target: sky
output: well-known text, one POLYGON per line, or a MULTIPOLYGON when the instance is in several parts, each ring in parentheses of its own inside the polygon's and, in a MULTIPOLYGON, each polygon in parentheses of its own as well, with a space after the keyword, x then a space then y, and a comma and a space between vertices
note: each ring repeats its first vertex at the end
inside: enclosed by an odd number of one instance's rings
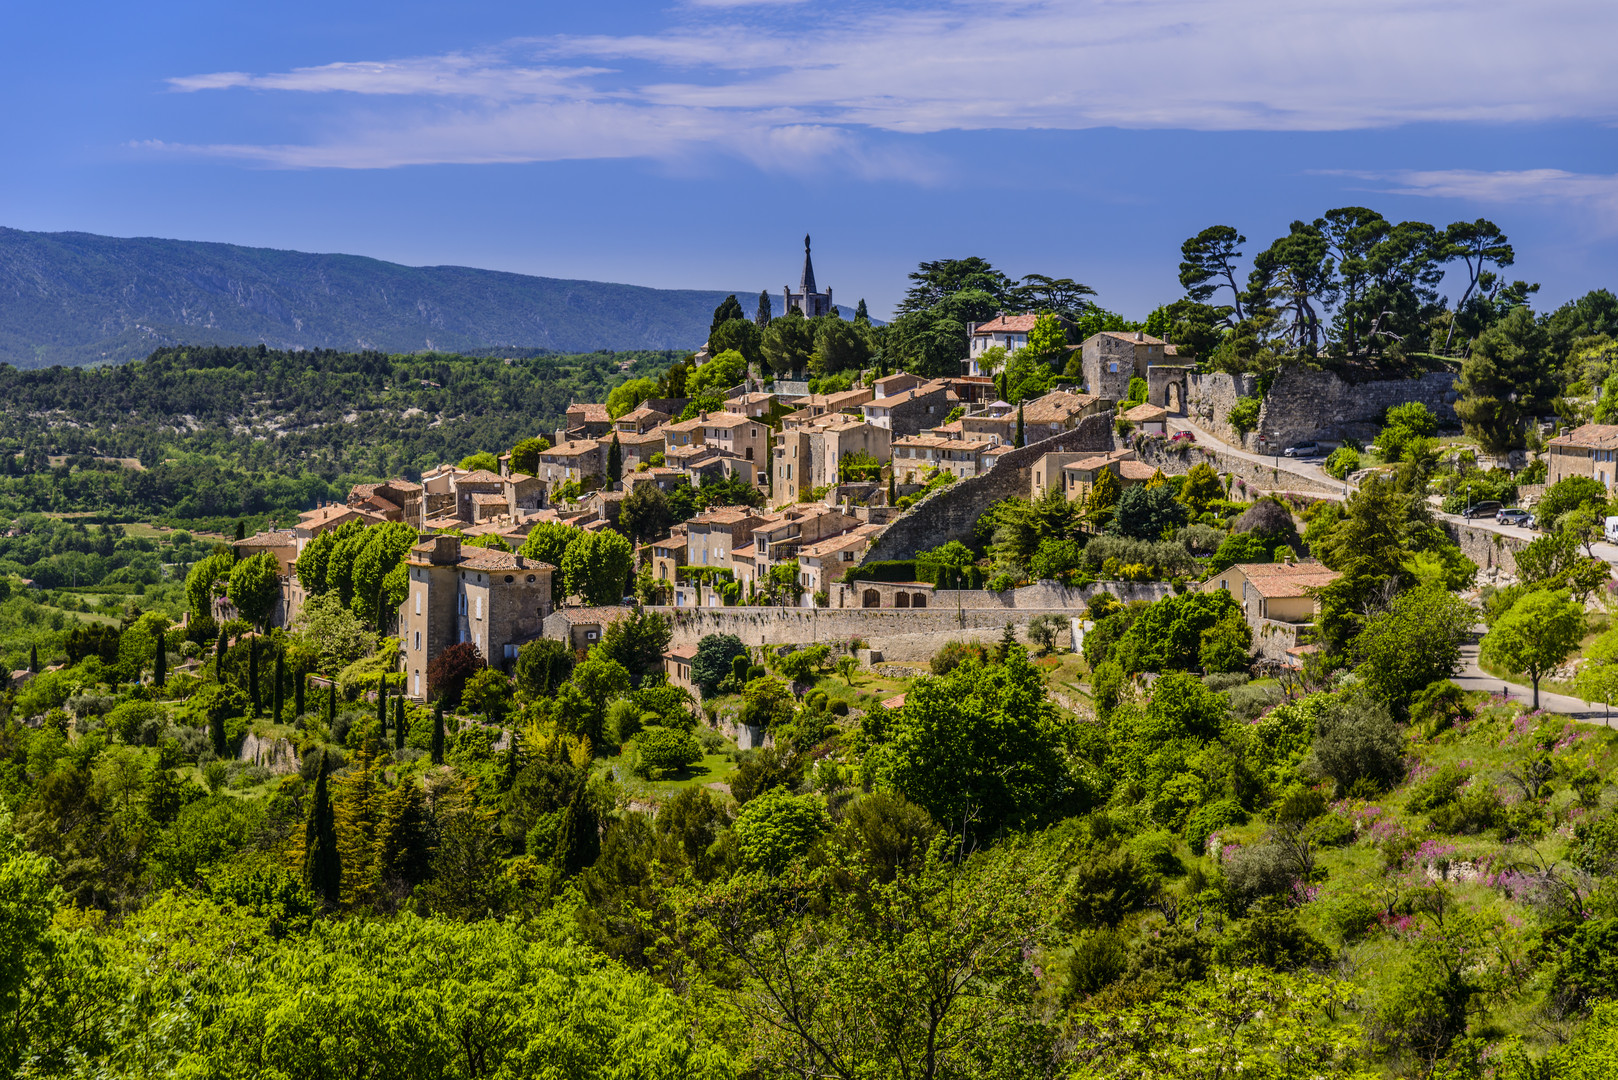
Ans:
POLYGON ((813 234, 817 276, 845 306, 866 297, 875 316, 889 314, 919 260, 980 255, 1015 277, 1036 272, 1090 284, 1102 305, 1134 318, 1178 296, 1179 244, 1208 224, 1230 224, 1247 236, 1249 256, 1300 220, 1339 206, 1368 205, 1393 220, 1495 220, 1518 252, 1510 275, 1541 283, 1541 310, 1598 287, 1618 287, 1618 68, 1608 57, 1618 22, 1613 0, 970 0, 677 0, 673 3, 427 2, 112 2, 1 4, 0 226, 204 240, 658 286, 772 292, 797 282, 804 233, 813 234))

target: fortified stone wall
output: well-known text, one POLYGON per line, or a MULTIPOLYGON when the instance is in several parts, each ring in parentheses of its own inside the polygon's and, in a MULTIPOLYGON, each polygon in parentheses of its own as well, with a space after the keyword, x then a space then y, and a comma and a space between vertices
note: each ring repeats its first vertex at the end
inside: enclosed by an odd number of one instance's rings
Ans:
POLYGON ((1008 621, 1021 627, 1046 612, 1069 616, 1085 611, 1090 596, 1107 591, 1127 600, 1155 601, 1171 593, 1169 584, 1102 583, 1071 589, 1049 581, 1008 593, 1029 593, 1024 599, 1013 596, 1010 603, 987 591, 938 591, 927 609, 840 609, 753 607, 703 608, 652 607, 672 620, 674 648, 694 646, 701 638, 714 633, 733 633, 746 645, 784 645, 862 638, 881 651, 888 640, 967 631, 1000 631, 1008 621))
POLYGON ((1252 375, 1234 376, 1223 372, 1193 373, 1187 375, 1186 416, 1197 425, 1223 441, 1241 446, 1243 436, 1228 424, 1228 415, 1238 398, 1255 394, 1257 389, 1257 377, 1252 375))
POLYGON ((1412 401, 1422 401, 1445 425, 1459 423, 1454 407, 1458 396, 1454 389, 1455 375, 1446 371, 1425 374, 1418 378, 1349 382, 1331 372, 1321 372, 1297 366, 1281 367, 1260 408, 1258 426, 1245 445, 1254 450, 1262 438, 1267 446, 1286 446, 1309 440, 1373 439, 1379 430, 1383 415, 1387 408, 1412 401))
POLYGON ((1046 453, 1061 451, 1092 451, 1103 453, 1113 449, 1112 415, 1085 416, 1074 429, 1028 445, 1003 456, 998 464, 986 474, 956 481, 923 498, 903 516, 876 535, 863 561, 910 559, 917 551, 933 548, 952 540, 969 540, 976 520, 994 503, 1010 496, 1027 496, 1031 489, 1031 464, 1046 453))

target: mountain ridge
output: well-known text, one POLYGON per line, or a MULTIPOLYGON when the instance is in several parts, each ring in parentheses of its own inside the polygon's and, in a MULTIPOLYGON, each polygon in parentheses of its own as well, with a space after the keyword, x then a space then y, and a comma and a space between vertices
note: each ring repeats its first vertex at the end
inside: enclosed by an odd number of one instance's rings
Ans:
POLYGON ((413 267, 360 255, 315 253, 153 237, 118 238, 83 232, 40 233, 0 227, 0 360, 22 368, 98 365, 137 359, 164 345, 259 344, 282 349, 324 348, 408 352, 511 348, 577 351, 696 348, 705 340, 713 311, 728 293, 715 290, 672 290, 454 266, 413 267))

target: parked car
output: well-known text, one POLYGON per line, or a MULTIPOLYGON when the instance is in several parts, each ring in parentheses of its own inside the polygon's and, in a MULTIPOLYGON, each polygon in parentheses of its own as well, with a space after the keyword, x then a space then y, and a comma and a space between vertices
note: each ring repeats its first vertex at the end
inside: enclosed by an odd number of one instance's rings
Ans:
POLYGON ((1532 520, 1532 515, 1526 510, 1519 508, 1503 508, 1496 512, 1496 519, 1498 523, 1515 526, 1527 526, 1528 522, 1532 520))
POLYGON ((1497 500, 1486 500, 1467 507, 1462 511, 1462 518, 1473 519, 1488 517, 1496 514, 1502 507, 1502 503, 1497 500))
POLYGON ((1311 441, 1294 445, 1284 450, 1284 456, 1291 458, 1302 458, 1319 456, 1320 449, 1318 443, 1311 441))

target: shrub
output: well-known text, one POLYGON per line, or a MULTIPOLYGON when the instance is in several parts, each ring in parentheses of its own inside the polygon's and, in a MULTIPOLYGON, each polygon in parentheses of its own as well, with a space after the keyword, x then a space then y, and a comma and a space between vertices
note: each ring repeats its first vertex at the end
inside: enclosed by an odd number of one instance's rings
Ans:
POLYGON ((1345 796, 1361 781, 1367 782, 1373 791, 1386 790, 1403 777, 1402 741, 1399 729, 1387 707, 1364 694, 1334 697, 1316 720, 1308 767, 1315 776, 1333 779, 1340 797, 1345 796))
POLYGON ((813 796, 795 796, 777 787, 749 801, 738 816, 734 826, 738 853, 743 868, 774 874, 785 868, 792 860, 806 852, 811 844, 830 828, 830 819, 820 800, 813 796))
POLYGON ((1232 854, 1225 867, 1227 890, 1239 904, 1244 905, 1266 896, 1278 896, 1290 891, 1297 874, 1291 855, 1280 845, 1272 843, 1260 843, 1239 848, 1232 854))
POLYGON ((634 738, 633 745, 635 751, 633 769, 637 775, 650 779, 655 779, 689 768, 702 760, 702 748, 692 733, 665 728, 655 727, 644 730, 634 738))
POLYGON ((1193 851, 1199 853, 1205 850, 1208 837, 1222 828, 1245 824, 1249 816, 1237 800, 1226 798, 1201 805, 1191 812, 1185 826, 1186 841, 1193 851))
POLYGON ((1324 470, 1330 475, 1339 480, 1346 480, 1347 476, 1360 468, 1361 459, 1359 452, 1349 446, 1342 446, 1332 452, 1327 458, 1323 465, 1324 470))
POLYGON ((1227 420, 1234 429, 1243 435, 1247 434, 1256 428, 1262 399, 1256 396, 1239 397, 1227 413, 1227 420))

